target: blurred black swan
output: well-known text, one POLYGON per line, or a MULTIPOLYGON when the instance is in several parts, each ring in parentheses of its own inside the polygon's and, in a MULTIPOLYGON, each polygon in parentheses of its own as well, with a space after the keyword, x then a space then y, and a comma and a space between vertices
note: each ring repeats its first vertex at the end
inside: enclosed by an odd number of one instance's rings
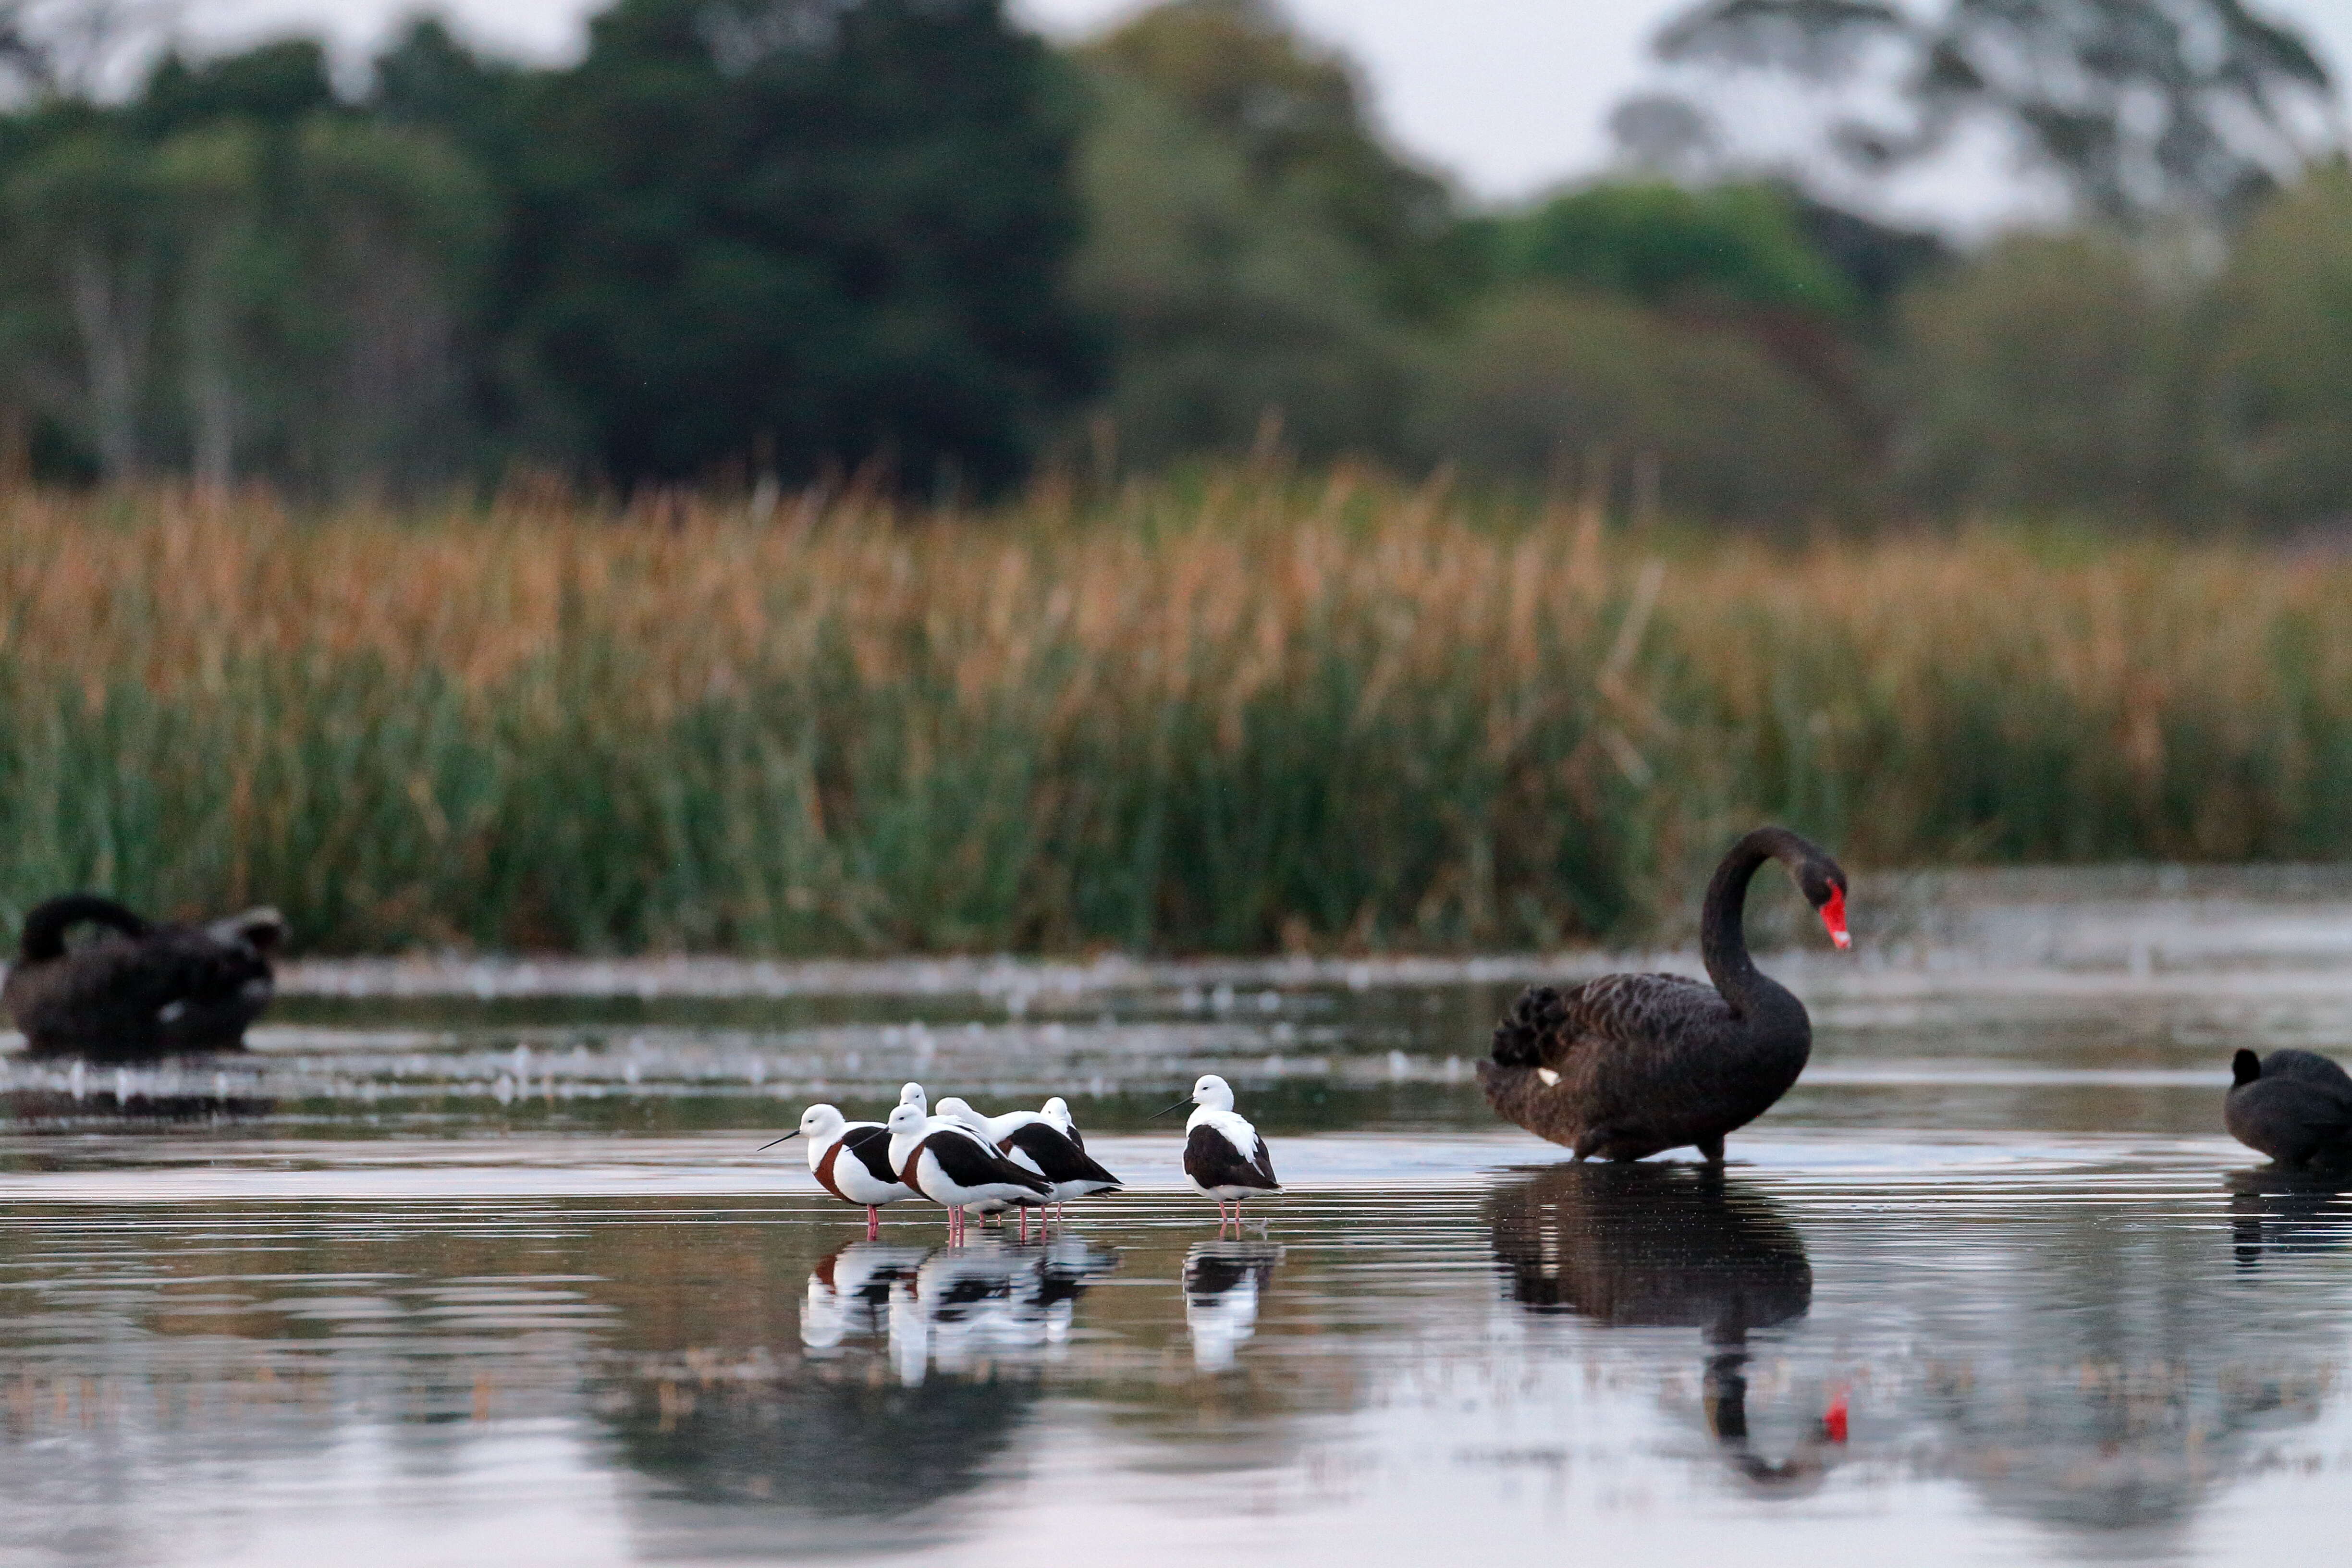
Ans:
POLYGON ((1708 1162, 1722 1161, 1724 1137, 1769 1109, 1798 1079, 1810 1057, 1810 1017, 1799 998, 1755 968, 1743 934, 1744 900, 1752 874, 1769 858, 1784 863, 1840 949, 1849 945, 1844 910, 1847 878, 1829 855, 1791 831, 1768 826, 1747 834, 1726 856, 1709 882, 1702 915, 1701 952, 1713 985, 1669 974, 1612 974, 1565 988, 1530 986, 1495 1031, 1491 1061, 1479 1063, 1480 1082, 1496 1113, 1545 1139, 1571 1148, 1577 1157, 1630 1161, 1680 1145, 1695 1145, 1708 1162))
POLYGON ((2232 1087, 2226 1092, 2224 1126, 2240 1142, 2287 1167, 2301 1167, 2320 1160, 2332 1163, 2352 1156, 2352 1076, 2325 1055, 2296 1049, 2278 1049, 2263 1058, 2242 1047, 2232 1056, 2232 1087))
POLYGON ((244 1032, 267 1006, 275 991, 271 960, 286 931, 278 911, 264 907, 201 925, 150 922, 120 903, 98 895, 77 892, 50 900, 34 909, 23 922, 18 956, 0 990, 0 1000, 37 1056, 75 1056, 109 1062, 143 1061, 183 1053, 242 1049, 244 1032), (67 939, 73 927, 99 927, 96 937, 69 947, 67 939))

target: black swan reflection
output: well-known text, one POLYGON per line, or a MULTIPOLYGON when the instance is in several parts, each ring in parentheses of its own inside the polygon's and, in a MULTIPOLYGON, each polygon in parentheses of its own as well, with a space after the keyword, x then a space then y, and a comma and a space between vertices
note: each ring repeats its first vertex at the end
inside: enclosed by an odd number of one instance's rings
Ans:
POLYGON ((1197 1370, 1221 1373, 1234 1366, 1240 1346, 1253 1337, 1262 1295, 1285 1251, 1279 1245, 1259 1241, 1221 1239, 1195 1244, 1187 1254, 1182 1275, 1188 1331, 1197 1370))
POLYGON ((2265 1254, 2279 1257, 2321 1253, 2344 1247, 2352 1237, 2352 1172, 2301 1172, 2273 1167, 2233 1172, 2225 1179, 2231 1193, 2230 1207, 2234 1258, 2242 1273, 2259 1269, 2265 1254))
POLYGON ((980 1488, 1017 1458, 1016 1440, 1040 1395, 1035 1378, 945 1379, 919 1388, 873 1381, 857 1369, 811 1363, 797 1375, 765 1384, 721 1383, 675 1393, 651 1384, 635 1388, 608 1420, 631 1468, 658 1483, 632 1500, 633 1529, 651 1561, 681 1558, 690 1542, 697 1560, 768 1561, 871 1549, 876 1525, 899 1520, 915 1536, 896 1544, 922 1544, 930 1534, 919 1523, 937 1504, 980 1488))
POLYGON ((1835 1397, 1784 1458, 1769 1459, 1751 1447, 1748 1407, 1748 1334, 1802 1319, 1810 1310, 1813 1279, 1801 1236, 1775 1204, 1709 1166, 1563 1164, 1497 1191, 1486 1205, 1496 1258, 1507 1272, 1512 1298, 1533 1313, 1573 1315, 1614 1327, 1696 1328, 1709 1351, 1702 1382, 1704 1419, 1729 1465, 1745 1479, 1775 1492, 1808 1488, 1821 1479, 1831 1446, 1844 1441, 1845 1402, 1835 1397))

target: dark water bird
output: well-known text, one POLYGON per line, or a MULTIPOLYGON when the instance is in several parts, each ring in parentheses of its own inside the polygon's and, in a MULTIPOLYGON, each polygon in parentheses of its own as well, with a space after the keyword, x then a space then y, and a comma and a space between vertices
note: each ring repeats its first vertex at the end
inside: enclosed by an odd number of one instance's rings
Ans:
POLYGON ((1244 1199, 1281 1191, 1271 1164, 1270 1151, 1252 1123, 1235 1113, 1234 1091, 1222 1077, 1210 1074, 1200 1077, 1188 1099, 1154 1114, 1167 1115, 1190 1104, 1195 1107, 1188 1121, 1182 1166, 1194 1189, 1217 1201, 1221 1232, 1228 1223, 1239 1226, 1244 1199), (1230 1223, 1225 1211, 1228 1202, 1233 1205, 1230 1223))
POLYGON ((848 1121, 836 1107, 821 1103, 808 1108, 796 1130, 762 1147, 762 1152, 795 1137, 806 1136, 810 1171, 827 1192, 843 1202, 866 1207, 868 1241, 878 1239, 878 1211, 884 1205, 916 1198, 919 1194, 897 1178, 889 1161, 890 1133, 879 1123, 848 1121))
POLYGON ((1701 1381, 1703 1417, 1726 1462, 1748 1482, 1778 1494, 1811 1489, 1824 1475, 1831 1447, 1846 1441, 1849 1405, 1843 1392, 1829 1392, 1819 1417, 1806 1423, 1788 1454, 1776 1459, 1758 1451, 1751 1439, 1748 1402, 1748 1334, 1801 1321, 1811 1310, 1812 1278, 1802 1236, 1777 1204, 1710 1167, 1558 1165, 1496 1193, 1486 1204, 1492 1245, 1514 1299, 1532 1313, 1572 1315, 1619 1327, 1696 1328, 1707 1352, 1701 1381))
POLYGON ((285 938, 285 922, 273 909, 259 908, 199 926, 150 921, 113 900, 87 892, 50 899, 29 912, 21 930, 19 954, 0 991, 0 1000, 37 1056, 71 1055, 110 1062, 145 1061, 176 1054, 243 1049, 243 1035, 275 994, 271 958, 285 938), (68 948, 68 933, 84 924, 100 929, 96 938, 68 948))
POLYGON ((2232 1084, 2224 1100, 2224 1126, 2242 1143, 2290 1168, 2352 1158, 2352 1076, 2327 1057, 2305 1050, 2280 1049, 2263 1057, 2242 1047, 2232 1057, 2232 1084))
POLYGON ((1049 1196, 1052 1185, 1042 1177, 1016 1164, 970 1130, 941 1118, 927 1118, 912 1104, 903 1103, 894 1110, 886 1124, 891 1139, 889 1158, 902 1183, 949 1209, 950 1246, 963 1242, 967 1212, 1034 1202, 1049 1196))
POLYGON ((1765 826, 1742 837, 1720 862, 1707 888, 1702 914, 1701 952, 1712 986, 1673 974, 1616 974, 1563 988, 1531 986, 1493 1033, 1492 1061, 1479 1063, 1479 1079, 1496 1112, 1538 1136, 1573 1149, 1576 1159, 1636 1160, 1664 1150, 1693 1144, 1710 1163, 1722 1162, 1724 1137, 1766 1111, 1795 1082, 1809 1059, 1811 1037, 1808 1011, 1795 995, 1756 968, 1746 943, 1742 913, 1749 880, 1768 859, 1782 861, 1841 950, 1851 944, 1845 923, 1846 875, 1823 850, 1787 829, 1765 826))

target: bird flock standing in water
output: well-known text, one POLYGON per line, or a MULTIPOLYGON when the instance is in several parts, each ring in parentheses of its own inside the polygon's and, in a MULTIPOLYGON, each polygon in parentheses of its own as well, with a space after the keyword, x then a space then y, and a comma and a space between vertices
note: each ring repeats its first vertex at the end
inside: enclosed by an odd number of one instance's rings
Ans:
MULTIPOLYGON (((1758 968, 1744 938, 1744 901, 1756 870, 1780 861, 1839 950, 1848 949, 1846 874, 1822 848, 1787 829, 1766 826, 1733 844, 1708 883, 1699 925, 1706 983, 1674 974, 1611 974, 1570 986, 1530 985, 1497 1026, 1479 1080, 1496 1113, 1583 1159, 1630 1161, 1688 1146, 1711 1165, 1725 1160, 1725 1138, 1766 1112, 1797 1080, 1811 1057, 1811 1022, 1801 1000, 1758 968)), ((267 908, 200 925, 154 922, 101 895, 72 892, 28 911, 0 999, 35 1054, 121 1063, 244 1048, 243 1034, 274 996, 273 959, 285 940, 285 921, 267 908)), ((992 1117, 953 1097, 932 1109, 921 1086, 909 1082, 885 1121, 851 1121, 833 1104, 812 1104, 784 1140, 802 1137, 814 1177, 834 1198, 866 1210, 867 1237, 877 1237, 883 1207, 924 1200, 946 1209, 950 1243, 964 1241, 971 1215, 991 1224, 1011 1213, 1023 1237, 1059 1220, 1069 1202, 1119 1192, 1124 1183, 1091 1155, 1064 1099, 992 1117)), ((2222 1122, 2232 1136, 2285 1167, 2352 1161, 2352 1074, 2315 1052, 2235 1052, 2222 1122)), ((1221 1232, 1239 1226, 1244 1202, 1282 1191, 1265 1141, 1237 1110, 1231 1085, 1207 1073, 1163 1116, 1190 1106, 1180 1164, 1191 1188, 1216 1204, 1221 1232)))
MULTIPOLYGON (((959 1096, 943 1099, 933 1113, 922 1085, 908 1081, 885 1122, 850 1121, 832 1104, 811 1105, 797 1128, 762 1149, 805 1136, 809 1167, 819 1184, 836 1199, 866 1209, 867 1238, 878 1237, 881 1207, 920 1198, 946 1209, 950 1246, 963 1243, 971 1215, 989 1224, 1012 1211, 1025 1244, 1033 1209, 1042 1234, 1070 1201, 1118 1192, 1123 1181, 1092 1158, 1063 1098, 1052 1097, 1037 1110, 984 1116, 959 1096)), ((1192 1104, 1181 1164, 1192 1188, 1217 1203, 1221 1228, 1240 1226, 1242 1200, 1280 1191, 1265 1140, 1234 1109, 1234 1092, 1222 1077, 1202 1075, 1189 1098, 1160 1115, 1192 1104)))

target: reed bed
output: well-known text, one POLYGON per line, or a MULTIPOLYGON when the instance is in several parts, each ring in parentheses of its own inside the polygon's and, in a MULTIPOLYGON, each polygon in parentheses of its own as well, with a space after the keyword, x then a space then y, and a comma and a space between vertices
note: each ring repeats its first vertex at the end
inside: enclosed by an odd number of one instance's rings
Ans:
POLYGON ((1496 513, 1364 479, 1244 472, 1077 505, 1050 492, 987 514, 912 514, 859 495, 804 499, 757 518, 743 503, 669 496, 624 510, 520 492, 467 512, 289 517, 264 496, 210 501, 164 492, 12 499, 0 547, 0 914, 63 887, 99 886, 165 911, 275 901, 312 949, 704 950, 783 953, 963 950, 1442 948, 1632 938, 1675 907, 1727 832, 1759 816, 1790 821, 1861 864, 2036 859, 2328 858, 2352 842, 2352 569, 2235 549, 2122 542, 2058 556, 1999 535, 1783 551, 1628 538, 1587 512, 1496 513))

